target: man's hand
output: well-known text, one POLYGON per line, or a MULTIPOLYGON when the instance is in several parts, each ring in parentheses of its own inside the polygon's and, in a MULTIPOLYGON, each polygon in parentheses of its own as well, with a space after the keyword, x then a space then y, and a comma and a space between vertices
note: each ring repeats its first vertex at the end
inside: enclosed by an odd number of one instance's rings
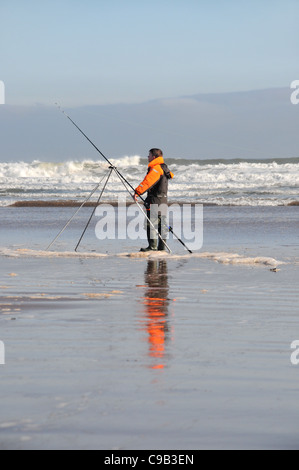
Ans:
POLYGON ((138 195, 136 192, 134 195, 134 200, 136 203, 138 199, 138 195))

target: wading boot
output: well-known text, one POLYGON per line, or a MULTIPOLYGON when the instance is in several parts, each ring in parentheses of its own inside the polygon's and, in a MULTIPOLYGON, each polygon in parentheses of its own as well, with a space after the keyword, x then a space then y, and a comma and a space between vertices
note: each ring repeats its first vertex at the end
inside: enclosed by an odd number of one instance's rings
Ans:
POLYGON ((157 246, 158 244, 156 239, 150 239, 149 242, 149 246, 146 248, 141 248, 140 252, 147 252, 154 251, 158 251, 157 248, 157 246))
POLYGON ((160 239, 159 238, 158 251, 167 251, 167 248, 165 244, 167 241, 163 239, 163 241, 160 239))

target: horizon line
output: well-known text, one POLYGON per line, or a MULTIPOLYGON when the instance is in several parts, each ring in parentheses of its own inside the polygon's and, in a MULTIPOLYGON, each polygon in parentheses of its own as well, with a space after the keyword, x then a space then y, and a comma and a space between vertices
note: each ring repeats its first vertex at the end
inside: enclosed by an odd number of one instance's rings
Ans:
MULTIPOLYGON (((275 87, 263 88, 247 89, 235 91, 213 92, 200 92, 186 95, 168 96, 159 97, 146 100, 142 101, 123 101, 103 103, 97 103, 89 104, 91 103, 79 104, 64 104, 63 107, 70 109, 77 109, 86 107, 103 106, 121 106, 140 105, 162 101, 167 100, 191 99, 198 96, 210 96, 246 94, 252 93, 273 91, 284 90, 289 90, 291 86, 279 87, 275 87)), ((21 108, 39 107, 42 108, 50 108, 54 107, 59 100, 53 100, 53 105, 48 103, 38 102, 33 102, 30 104, 10 104, 7 96, 6 103, 1 106, 2 109, 10 107, 21 108)))

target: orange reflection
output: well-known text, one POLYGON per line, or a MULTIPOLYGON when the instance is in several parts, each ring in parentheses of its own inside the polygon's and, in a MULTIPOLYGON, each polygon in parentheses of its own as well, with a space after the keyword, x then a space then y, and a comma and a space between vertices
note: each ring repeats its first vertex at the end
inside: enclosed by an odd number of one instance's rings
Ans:
POLYGON ((166 354, 165 348, 169 335, 168 316, 169 300, 168 296, 169 292, 167 262, 165 261, 159 261, 149 260, 145 274, 145 282, 146 286, 145 294, 143 298, 143 304, 145 307, 145 328, 148 336, 149 352, 149 356, 155 360, 151 368, 154 369, 164 369, 166 360, 165 356, 166 354))

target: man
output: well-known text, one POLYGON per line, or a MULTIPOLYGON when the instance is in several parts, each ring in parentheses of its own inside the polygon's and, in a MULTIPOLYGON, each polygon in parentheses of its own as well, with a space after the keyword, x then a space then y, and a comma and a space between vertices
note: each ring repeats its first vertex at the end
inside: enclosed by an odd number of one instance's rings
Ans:
POLYGON ((147 192, 148 194, 145 202, 145 206, 147 210, 147 214, 156 229, 155 231, 151 224, 147 220, 147 236, 149 244, 147 248, 139 250, 143 252, 154 251, 162 251, 166 250, 165 244, 167 236, 167 228, 166 224, 167 212, 167 204, 168 180, 174 177, 164 162, 162 150, 155 148, 149 151, 148 161, 149 162, 147 175, 140 185, 136 188, 134 197, 136 202, 138 197, 147 192), (164 241, 164 243, 157 234, 157 230, 164 241))

